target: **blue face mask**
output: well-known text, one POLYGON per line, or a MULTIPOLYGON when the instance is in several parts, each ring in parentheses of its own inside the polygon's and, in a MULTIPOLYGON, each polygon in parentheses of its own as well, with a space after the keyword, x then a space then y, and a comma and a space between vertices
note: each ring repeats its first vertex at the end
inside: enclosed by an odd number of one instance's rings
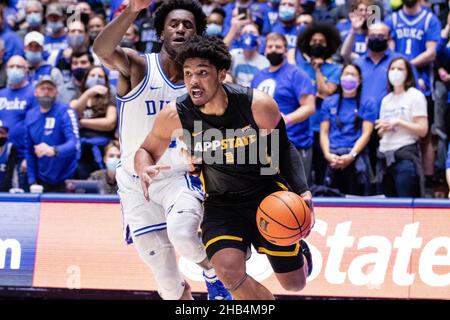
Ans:
POLYGON ((64 26, 63 22, 62 21, 59 21, 55 22, 48 22, 46 27, 48 32, 51 33, 55 33, 62 29, 64 26))
POLYGON ((26 16, 26 21, 30 26, 31 27, 37 27, 41 25, 42 23, 42 17, 40 13, 31 13, 26 16))
POLYGON ((296 12, 294 8, 290 7, 280 7, 279 10, 279 18, 283 21, 288 22, 294 20, 296 12))
POLYGON ((208 36, 217 36, 221 35, 222 31, 222 26, 214 23, 211 23, 207 25, 207 27, 206 32, 208 36))
POLYGON ((253 34, 249 33, 243 33, 240 38, 241 48, 245 50, 252 50, 258 47, 258 41, 259 37, 253 34))
POLYGON ((37 52, 34 52, 25 50, 25 57, 28 62, 32 65, 36 65, 45 59, 43 59, 43 54, 41 51, 37 52))
POLYGON ((89 76, 86 81, 86 86, 87 88, 91 88, 95 86, 96 85, 105 85, 105 79, 97 76, 89 76))
POLYGON ((74 49, 78 49, 83 45, 85 38, 85 36, 80 34, 75 34, 77 35, 70 35, 67 37, 67 41, 70 47, 74 49))
POLYGON ((23 69, 15 68, 8 68, 7 71, 7 80, 8 84, 12 85, 16 85, 22 82, 25 78, 26 77, 25 72, 23 69))

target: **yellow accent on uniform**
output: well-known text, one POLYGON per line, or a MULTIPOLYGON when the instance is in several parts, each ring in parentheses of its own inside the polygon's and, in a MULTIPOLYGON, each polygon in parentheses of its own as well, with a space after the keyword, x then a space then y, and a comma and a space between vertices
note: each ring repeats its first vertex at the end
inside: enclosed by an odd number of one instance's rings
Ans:
POLYGON ((287 187, 282 183, 280 182, 276 182, 276 183, 282 190, 283 191, 289 191, 287 187))
POLYGON ((230 236, 224 235, 226 236, 219 236, 212 239, 207 242, 205 246, 205 250, 211 245, 216 242, 222 240, 233 240, 242 242, 243 240, 242 238, 234 236, 230 236))
POLYGON ((208 198, 208 193, 206 193, 205 181, 204 180, 203 172, 201 170, 200 174, 200 178, 199 176, 201 182, 202 188, 202 190, 205 195, 205 199, 208 198))
POLYGON ((299 251, 300 246, 298 242, 294 251, 285 251, 287 252, 280 251, 272 251, 267 249, 263 247, 259 247, 257 250, 258 252, 267 254, 272 256, 289 257, 293 256, 297 256, 299 251))

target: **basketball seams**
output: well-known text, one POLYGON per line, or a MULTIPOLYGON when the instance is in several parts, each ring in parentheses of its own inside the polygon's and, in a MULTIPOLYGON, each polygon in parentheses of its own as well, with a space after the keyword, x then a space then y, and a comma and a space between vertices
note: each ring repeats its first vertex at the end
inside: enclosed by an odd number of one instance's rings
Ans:
POLYGON ((285 225, 274 219, 265 212, 261 207, 260 205, 258 208, 265 216, 266 216, 273 221, 287 229, 295 231, 299 229, 297 228, 292 228, 285 225))
POLYGON ((302 227, 299 222, 296 215, 295 214, 288 204, 280 197, 274 194, 269 195, 278 199, 284 203, 284 204, 289 210, 297 223, 298 226, 300 230, 301 233, 302 231, 302 227))

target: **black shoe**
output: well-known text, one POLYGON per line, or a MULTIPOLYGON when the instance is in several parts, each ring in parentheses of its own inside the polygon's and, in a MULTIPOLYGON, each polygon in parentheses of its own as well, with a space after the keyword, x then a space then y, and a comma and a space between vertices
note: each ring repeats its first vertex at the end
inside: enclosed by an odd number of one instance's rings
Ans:
POLYGON ((300 245, 302 254, 304 255, 307 261, 308 267, 308 276, 310 276, 312 272, 313 268, 313 266, 312 255, 306 242, 302 240, 300 240, 300 245))

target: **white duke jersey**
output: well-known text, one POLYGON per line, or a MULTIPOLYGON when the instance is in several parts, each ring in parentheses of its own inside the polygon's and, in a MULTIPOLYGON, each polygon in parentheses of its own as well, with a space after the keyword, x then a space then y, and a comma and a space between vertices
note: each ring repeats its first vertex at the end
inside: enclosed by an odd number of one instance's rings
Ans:
MULTIPOLYGON (((144 55, 146 62, 147 69, 144 79, 126 95, 121 97, 117 96, 119 119, 119 136, 121 148, 121 161, 118 166, 123 166, 126 172, 132 175, 136 175, 134 168, 134 157, 136 152, 142 144, 148 134, 151 130, 157 114, 169 103, 187 92, 185 85, 175 84, 169 80, 162 67, 159 54, 152 53, 144 55)), ((179 171, 186 171, 187 167, 185 159, 180 156, 181 149, 179 143, 172 141, 168 149, 164 154, 158 163, 170 165, 173 170, 157 176, 161 178, 179 171)))

